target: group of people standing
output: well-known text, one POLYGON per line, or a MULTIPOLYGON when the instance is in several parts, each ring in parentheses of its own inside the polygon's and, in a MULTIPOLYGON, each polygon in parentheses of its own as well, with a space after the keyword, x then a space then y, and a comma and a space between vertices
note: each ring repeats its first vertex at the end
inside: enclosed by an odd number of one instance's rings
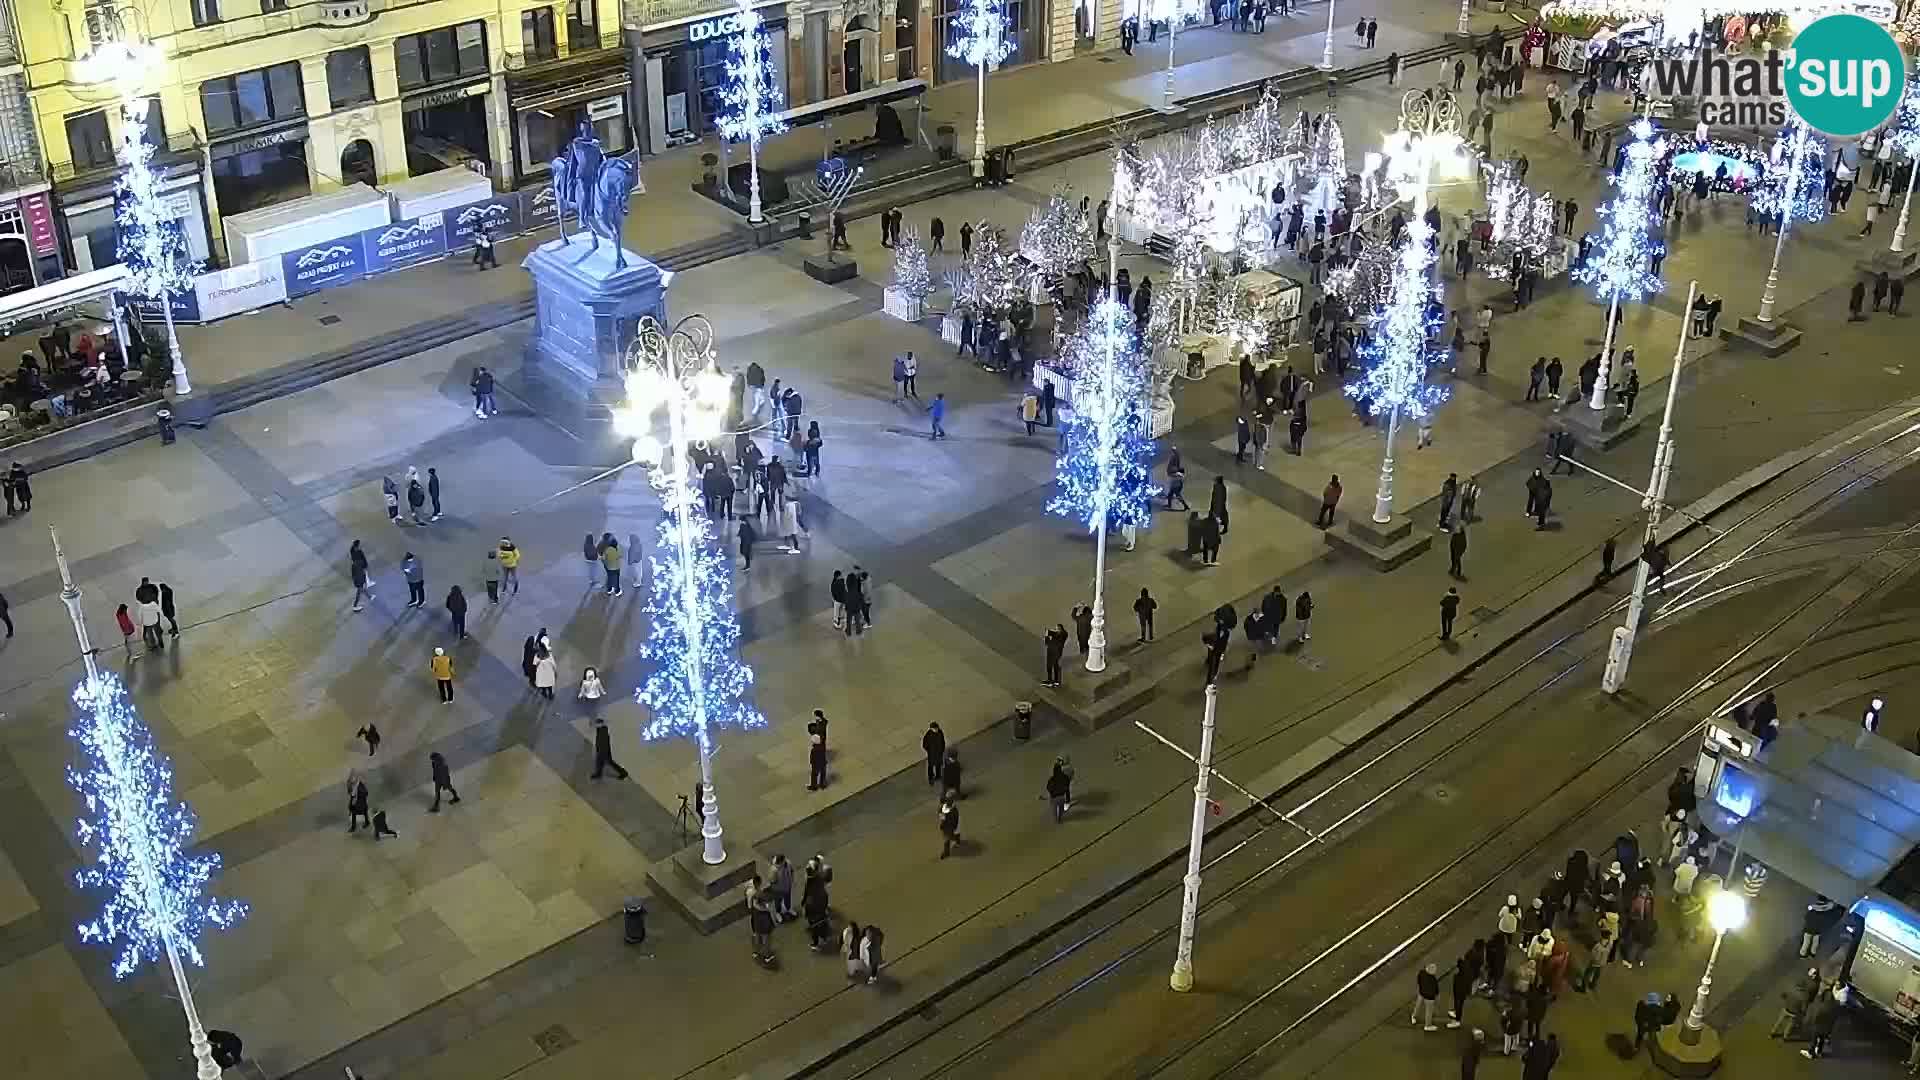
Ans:
MULTIPOLYGON (((141 656, 131 651, 131 638, 137 631, 149 652, 165 651, 167 637, 178 637, 181 633, 177 619, 174 590, 165 582, 155 583, 143 576, 136 589, 133 608, 126 604, 119 605, 115 613, 117 625, 123 635, 123 644, 130 661, 137 661, 141 656), (164 618, 168 629, 163 634, 161 624, 164 618)), ((12 637, 11 621, 9 617, 7 637, 12 637)))

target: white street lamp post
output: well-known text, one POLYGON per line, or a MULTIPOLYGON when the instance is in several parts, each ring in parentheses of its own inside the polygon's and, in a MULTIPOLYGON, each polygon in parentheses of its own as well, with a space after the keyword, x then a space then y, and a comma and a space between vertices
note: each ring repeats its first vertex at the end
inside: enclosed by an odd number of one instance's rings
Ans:
POLYGON ((986 127, 984 109, 985 78, 989 68, 997 66, 1013 53, 1013 44, 1006 39, 1006 17, 1000 0, 969 0, 952 18, 955 38, 947 47, 946 54, 976 67, 976 121, 971 173, 977 183, 986 176, 986 127))
POLYGON ((1892 238, 1889 250, 1894 253, 1901 253, 1904 249, 1904 241, 1909 220, 1910 205, 1914 190, 1916 175, 1920 175, 1920 159, 1909 159, 1908 168, 1909 177, 1900 212, 1892 238))
MULTIPOLYGON (((1096 548, 1095 573, 1092 606, 1092 621, 1085 664, 1086 671, 1097 673, 1104 671, 1107 665, 1107 640, 1104 595, 1108 516, 1103 510, 1098 516, 1094 528, 1096 548)), ((1108 202, 1107 224, 1109 269, 1109 299, 1117 301, 1118 252, 1117 219, 1120 163, 1116 158, 1114 176, 1108 202)), ((1110 377, 1118 360, 1114 353, 1115 344, 1109 335, 1107 362, 1104 366, 1103 377, 1110 377)))
MULTIPOLYGON (((1648 514, 1642 549, 1643 555, 1655 549, 1673 458, 1672 417, 1686 351, 1688 327, 1684 319, 1668 385, 1664 411, 1656 443, 1652 471, 1642 504, 1648 514)), ((1646 558, 1642 557, 1636 567, 1634 583, 1624 624, 1613 631, 1607 664, 1603 674, 1602 688, 1607 694, 1617 693, 1624 682, 1641 622, 1650 571, 1646 558)), ((1690 281, 1686 312, 1691 312, 1698 285, 1690 281)))
POLYGON ((1169 981, 1171 989, 1180 992, 1191 991, 1193 984, 1192 955, 1201 884, 1202 850, 1208 807, 1217 702, 1217 686, 1210 680, 1206 686, 1200 751, 1198 758, 1186 876, 1184 878, 1183 903, 1176 956, 1169 981))
POLYGON ((1335 24, 1335 16, 1336 0, 1328 0, 1328 16, 1327 27, 1323 40, 1323 54, 1319 65, 1322 70, 1332 70, 1334 66, 1333 51, 1333 39, 1335 24))
POLYGON ((1170 4, 1169 31, 1169 43, 1167 51, 1167 69, 1163 97, 1162 112, 1172 112, 1175 108, 1174 100, 1175 80, 1175 49, 1178 31, 1184 19, 1185 11, 1183 0, 1175 0, 1170 4))
MULTIPOLYGON (((675 714, 666 720, 671 733, 688 735, 697 746, 703 795, 702 814, 703 861, 714 866, 726 861, 712 762, 712 727, 727 720, 754 727, 761 718, 727 697, 742 692, 752 674, 734 670, 707 670, 709 634, 726 634, 726 627, 709 627, 711 577, 703 563, 711 557, 690 472, 690 444, 721 436, 732 384, 714 365, 712 326, 703 315, 686 316, 668 332, 649 318, 642 321, 627 378, 628 404, 614 411, 617 432, 633 439, 633 461, 658 464, 649 474, 667 515, 663 533, 672 546, 669 562, 655 562, 654 602, 649 609, 672 630, 676 646, 668 662, 678 669, 661 694, 675 714), (667 439, 663 444, 650 433, 655 410, 666 413, 667 439), (661 602, 661 590, 672 590, 671 601, 661 602), (672 574, 672 582, 659 581, 661 572, 672 574)), ((664 703, 648 696, 655 688, 651 681, 640 691, 660 722, 664 703)), ((737 666, 737 659, 722 656, 718 663, 737 666)), ((718 618, 731 617, 724 608, 718 618)))
POLYGON ((1782 252, 1794 218, 1793 207, 1804 155, 1809 141, 1808 129, 1804 124, 1796 125, 1791 158, 1780 201, 1780 228, 1771 265, 1764 284, 1760 307, 1756 319, 1763 324, 1771 325, 1776 301, 1782 252))
MULTIPOLYGON (((1417 158, 1414 192, 1414 219, 1423 219, 1427 209, 1429 180, 1432 163, 1439 153, 1453 151, 1461 117, 1452 92, 1441 88, 1433 91, 1418 90, 1406 92, 1401 101, 1400 130, 1409 134, 1408 147, 1417 158)), ((1385 445, 1372 520, 1379 525, 1391 524, 1393 513, 1394 446, 1401 409, 1397 398, 1390 407, 1385 445)))
POLYGON ((1709 920, 1715 931, 1714 941, 1697 990, 1695 999, 1680 1034, 1681 1042, 1689 1046, 1698 1045, 1705 1023, 1705 1007, 1711 988, 1712 973, 1726 933, 1744 925, 1747 916, 1745 900, 1737 893, 1724 887, 1710 899, 1708 907, 1709 920))
POLYGON ((1457 22, 1457 34, 1463 37, 1469 35, 1470 7, 1470 0, 1461 0, 1457 22))
MULTIPOLYGON (((196 1007, 174 935, 170 932, 163 935, 167 960, 188 1028, 191 1049, 196 1063, 196 1080, 220 1080, 223 1069, 215 1063, 209 1039, 196 1007)), ((99 685, 100 675, 97 664, 97 650, 92 646, 81 606, 81 591, 74 582, 55 528, 49 527, 56 563, 63 585, 61 598, 68 611, 78 642, 90 692, 99 685)))

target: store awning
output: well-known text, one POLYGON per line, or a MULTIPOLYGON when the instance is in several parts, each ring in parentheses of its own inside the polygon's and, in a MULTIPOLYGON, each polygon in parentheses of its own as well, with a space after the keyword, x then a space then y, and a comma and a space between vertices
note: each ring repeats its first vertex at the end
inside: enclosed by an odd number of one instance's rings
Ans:
POLYGON ((1701 813, 1708 826, 1759 861, 1832 898, 1849 904, 1879 887, 1890 871, 1920 844, 1920 757, 1861 727, 1857 719, 1815 715, 1795 719, 1763 754, 1748 760, 1729 759, 1701 813))
POLYGON ((0 297, 0 327, 10 327, 42 315, 64 311, 84 303, 109 300, 115 292, 124 291, 130 275, 125 265, 116 265, 63 278, 32 289, 0 297))

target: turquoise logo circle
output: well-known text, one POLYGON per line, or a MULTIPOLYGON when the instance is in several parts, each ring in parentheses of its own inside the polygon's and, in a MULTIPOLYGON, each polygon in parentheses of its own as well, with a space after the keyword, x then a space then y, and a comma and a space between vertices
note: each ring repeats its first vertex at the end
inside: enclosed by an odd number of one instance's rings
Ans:
POLYGON ((1865 17, 1851 14, 1833 14, 1815 20, 1796 35, 1787 64, 1785 92, 1797 117, 1818 132, 1837 137, 1850 137, 1870 131, 1886 121, 1898 106, 1907 78, 1901 49, 1887 29, 1865 17))

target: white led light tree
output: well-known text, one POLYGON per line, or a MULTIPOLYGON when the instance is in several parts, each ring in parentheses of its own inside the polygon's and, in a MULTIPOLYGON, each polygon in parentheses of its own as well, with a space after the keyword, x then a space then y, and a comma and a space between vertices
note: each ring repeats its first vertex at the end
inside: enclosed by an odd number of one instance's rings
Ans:
POLYGON ((1438 326, 1433 317, 1433 233, 1421 216, 1407 222, 1394 267, 1389 302, 1375 310, 1371 318, 1373 330, 1369 344, 1360 353, 1365 366, 1363 376, 1343 389, 1346 395, 1363 404, 1371 416, 1387 415, 1386 449, 1373 521, 1386 525, 1392 517, 1393 445, 1401 417, 1417 422, 1433 414, 1450 396, 1447 388, 1426 382, 1432 358, 1428 345, 1438 326))
POLYGON ((727 82, 721 93, 722 111, 716 119, 721 134, 730 141, 748 143, 750 168, 749 221, 755 225, 764 221, 758 165, 760 142, 765 138, 786 131, 788 126, 778 116, 785 96, 775 80, 776 70, 770 56, 771 40, 751 0, 739 0, 734 17, 738 28, 729 41, 729 57, 726 68, 727 82))
POLYGON ((625 404, 614 411, 616 431, 633 440, 632 460, 651 467, 650 480, 660 495, 664 516, 659 526, 646 609, 650 630, 642 652, 652 667, 635 696, 650 712, 641 732, 643 739, 688 738, 697 746, 703 792, 703 861, 716 866, 726 860, 712 765, 714 731, 725 726, 751 730, 766 726, 766 718, 747 701, 754 673, 736 654, 741 629, 734 608, 731 558, 719 546, 703 513, 690 462, 689 447, 723 436, 732 383, 716 366, 712 328, 705 316, 690 315, 668 330, 651 318, 643 318, 628 356, 625 404), (665 413, 666 441, 653 435, 657 414, 665 413))
POLYGON ((986 72, 1003 62, 1015 49, 1008 37, 1008 21, 1003 0, 966 0, 965 5, 952 16, 954 39, 947 47, 947 54, 976 68, 977 81, 975 141, 971 161, 972 176, 977 183, 984 178, 987 142, 984 109, 984 90, 986 72))
POLYGON ((166 960, 185 1017, 198 1080, 218 1080, 221 1074, 186 978, 186 965, 205 966, 199 942, 209 930, 230 928, 247 914, 246 904, 207 897, 206 888, 222 863, 218 854, 189 852, 197 821, 190 807, 174 798, 172 765, 158 749, 116 674, 100 672, 81 610, 81 592, 74 583, 56 533, 52 539, 65 602, 78 639, 86 675, 72 696, 78 715, 68 734, 79 748, 81 761, 67 769, 67 781, 82 798, 83 808, 77 824, 79 843, 90 852, 90 861, 74 873, 77 885, 103 898, 97 915, 77 927, 82 940, 116 949, 112 970, 116 979, 125 979, 149 963, 166 960))
POLYGON ((1111 529, 1147 523, 1151 518, 1152 484, 1146 480, 1155 449, 1147 419, 1149 362, 1137 347, 1133 315, 1111 295, 1095 304, 1083 326, 1068 340, 1066 366, 1073 380, 1062 452, 1056 460, 1057 492, 1048 505, 1048 511, 1084 522, 1095 537, 1096 548, 1092 627, 1086 660, 1087 671, 1104 671, 1107 649, 1104 602, 1106 533, 1111 529))
POLYGON ((1769 156, 1766 169, 1752 199, 1753 207, 1779 223, 1774 256, 1765 282, 1756 320, 1765 326, 1772 323, 1784 245, 1795 221, 1815 222, 1823 219, 1828 211, 1825 184, 1825 142, 1814 135, 1808 127, 1797 120, 1777 138, 1769 156))
POLYGON ((1653 226, 1661 182, 1657 169, 1666 152, 1666 140, 1657 138, 1654 126, 1644 117, 1630 126, 1624 166, 1610 179, 1615 197, 1596 211, 1602 225, 1601 237, 1585 264, 1570 273, 1573 280, 1594 286, 1596 295, 1609 303, 1598 374, 1587 406, 1596 413, 1606 411, 1617 314, 1622 303, 1641 301, 1662 289, 1661 278, 1651 268, 1652 254, 1665 248, 1653 226))

